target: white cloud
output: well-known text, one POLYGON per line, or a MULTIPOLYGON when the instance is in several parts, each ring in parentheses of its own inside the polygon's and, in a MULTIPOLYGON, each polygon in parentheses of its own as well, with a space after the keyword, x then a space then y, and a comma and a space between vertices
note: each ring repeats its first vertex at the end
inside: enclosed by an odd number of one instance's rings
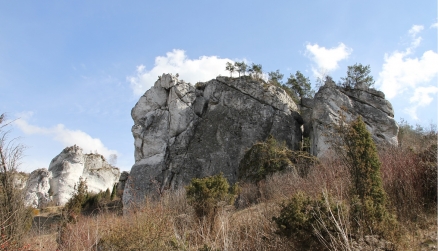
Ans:
POLYGON ((312 69, 314 73, 317 77, 320 77, 322 73, 320 72, 330 72, 339 68, 338 62, 342 60, 347 59, 353 50, 342 43, 337 46, 329 49, 322 47, 317 44, 312 45, 310 44, 306 45, 306 53, 309 57, 316 65, 318 67, 312 69))
POLYGON ((385 53, 384 58, 384 63, 378 79, 377 84, 386 95, 387 99, 392 99, 403 93, 413 93, 409 101, 411 106, 404 110, 414 119, 418 119, 417 114, 417 108, 429 105, 433 99, 432 95, 438 93, 438 88, 429 82, 438 76, 438 54, 432 50, 425 51, 419 58, 414 56, 414 49, 419 46, 423 39, 417 35, 425 28, 421 25, 413 25, 408 32, 412 40, 411 45, 403 51, 395 51, 391 53, 385 53))
POLYGON ((432 28, 438 28, 438 22, 434 23, 429 27, 432 28))
POLYGON ((414 37, 425 28, 424 27, 423 25, 413 25, 411 29, 408 32, 410 35, 414 37))
POLYGON ((416 89, 415 90, 414 95, 411 97, 409 101, 413 106, 405 109, 405 112, 409 114, 413 119, 418 120, 417 113, 417 109, 421 107, 425 107, 429 105, 433 100, 433 97, 429 96, 431 95, 436 95, 438 92, 438 87, 434 86, 430 86, 426 87, 420 87, 416 89))
POLYGON ((225 69, 226 62, 234 62, 233 60, 226 58, 220 58, 216 56, 203 56, 196 59, 189 59, 183 50, 174 49, 172 52, 167 52, 165 56, 159 56, 155 58, 155 63, 153 68, 148 71, 144 65, 137 66, 136 76, 131 76, 127 78, 135 95, 141 95, 152 86, 158 78, 160 76, 164 73, 180 74, 178 78, 193 84, 200 81, 207 81, 220 75, 226 75, 230 74, 225 69))
POLYGON ((409 52, 419 46, 422 40, 422 37, 417 37, 417 34, 421 32, 424 28, 424 26, 420 25, 413 25, 411 29, 408 32, 410 35, 412 39, 411 46, 412 47, 408 48, 408 52, 409 52))
POLYGON ((411 89, 414 89, 421 84, 429 83, 438 73, 438 54, 431 50, 424 52, 421 58, 413 57, 408 57, 413 53, 413 49, 418 46, 421 41, 421 37, 416 37, 417 33, 423 29, 423 26, 414 25, 409 31, 413 40, 410 47, 409 47, 404 51, 395 51, 389 54, 385 54, 384 59, 385 61, 376 84, 379 85, 381 90, 386 94, 387 98, 391 99, 402 93, 411 89))
POLYGON ((29 124, 25 119, 21 118, 14 121, 14 124, 20 128, 25 134, 36 134, 47 135, 51 137, 55 140, 63 144, 64 147, 75 145, 75 144, 84 149, 84 153, 94 152, 96 151, 101 154, 107 157, 111 154, 117 154, 117 151, 108 149, 98 138, 93 138, 85 132, 78 130, 72 130, 65 128, 64 124, 59 124, 53 127, 49 128, 40 127, 33 125, 29 124))

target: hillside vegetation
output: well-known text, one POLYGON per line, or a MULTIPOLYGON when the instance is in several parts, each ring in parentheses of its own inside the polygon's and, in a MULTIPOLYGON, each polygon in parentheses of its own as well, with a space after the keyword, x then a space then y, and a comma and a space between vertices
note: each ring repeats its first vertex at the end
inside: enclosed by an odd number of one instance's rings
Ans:
MULTIPOLYGON (((185 189, 163 192, 159 200, 149 199, 142 205, 134 205, 124 214, 108 210, 108 204, 102 203, 92 212, 88 211, 63 220, 52 229, 40 230, 33 228, 22 241, 33 250, 326 250, 431 250, 436 243, 436 149, 437 133, 435 129, 414 128, 402 123, 399 138, 401 146, 376 149, 360 122, 347 126, 350 148, 343 148, 345 160, 339 152, 315 162, 302 162, 292 161, 286 156, 291 156, 281 143, 274 143, 272 139, 254 144, 259 152, 264 144, 271 147, 263 151, 264 160, 259 160, 261 168, 275 163, 274 170, 287 165, 282 172, 258 172, 254 181, 243 181, 231 188, 222 176, 195 180, 185 189), (303 163, 308 163, 305 175, 295 170, 303 169, 303 163), (364 172, 358 180, 355 176, 358 172, 364 172), (352 163, 361 170, 352 170, 352 163)), ((89 208, 90 203, 81 202, 83 209, 89 208)))

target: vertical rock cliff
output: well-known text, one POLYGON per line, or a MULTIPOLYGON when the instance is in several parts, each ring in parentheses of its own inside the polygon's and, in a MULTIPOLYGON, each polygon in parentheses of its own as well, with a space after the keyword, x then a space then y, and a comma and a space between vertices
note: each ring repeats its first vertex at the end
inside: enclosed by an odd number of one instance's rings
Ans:
POLYGON ((329 136, 333 136, 333 126, 339 123, 341 112, 345 117, 346 123, 358 116, 362 116, 376 143, 396 145, 398 129, 391 104, 386 100, 382 92, 362 87, 351 89, 342 88, 331 82, 323 85, 313 99, 302 98, 299 109, 283 89, 256 79, 245 76, 237 78, 220 77, 204 83, 198 83, 194 86, 184 82, 169 74, 163 74, 155 83, 140 99, 131 112, 134 123, 132 130, 135 148, 135 163, 132 168, 124 190, 123 202, 125 206, 132 202, 136 203, 140 201, 148 194, 157 194, 166 189, 176 189, 188 184, 192 178, 196 178, 214 175, 222 172, 231 184, 237 181, 239 163, 245 153, 256 141, 263 141, 270 135, 280 141, 284 141, 291 150, 299 149, 303 141, 308 144, 311 153, 319 157, 324 156, 330 149, 329 136))
POLYGON ((330 146, 330 137, 336 136, 333 130, 333 125, 338 125, 341 119, 341 113, 345 118, 345 122, 349 122, 361 115, 376 144, 384 145, 386 144, 397 145, 398 126, 394 118, 394 112, 391 103, 386 100, 383 92, 364 87, 358 88, 343 88, 335 85, 334 82, 327 82, 319 90, 313 99, 303 99, 301 103, 301 110, 305 123, 303 137, 309 139, 311 154, 320 157, 324 156, 329 150, 330 146))
POLYGON ((270 135, 285 142, 291 149, 298 149, 301 139, 301 126, 303 122, 297 107, 290 97, 282 89, 248 77, 232 78, 220 77, 204 83, 197 83, 195 87, 169 74, 164 74, 156 81, 154 86, 143 95, 132 110, 132 116, 134 123, 132 130, 135 142, 135 163, 131 170, 124 192, 123 200, 125 205, 141 200, 148 193, 160 192, 165 189, 174 189, 186 185, 192 178, 210 176, 222 172, 230 182, 236 182, 238 174, 238 165, 246 150, 250 148, 255 142, 264 140, 270 135))

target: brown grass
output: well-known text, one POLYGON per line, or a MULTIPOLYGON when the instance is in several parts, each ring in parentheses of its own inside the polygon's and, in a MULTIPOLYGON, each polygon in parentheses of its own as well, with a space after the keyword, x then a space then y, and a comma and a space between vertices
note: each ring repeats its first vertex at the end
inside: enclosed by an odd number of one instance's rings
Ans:
MULTIPOLYGON (((236 203, 237 207, 221 205, 214 219, 196 217, 193 208, 188 205, 184 189, 162 193, 160 200, 147 199, 145 204, 122 215, 111 212, 107 212, 92 216, 80 216, 76 223, 69 223, 67 227, 69 234, 62 247, 57 247, 58 230, 42 231, 32 231, 24 241, 30 245, 30 250, 195 250, 297 250, 292 242, 276 233, 277 227, 271 218, 279 214, 281 201, 288 199, 299 191, 303 191, 313 197, 320 196, 321 192, 325 191, 337 200, 348 201, 349 173, 342 163, 334 159, 328 158, 321 160, 321 164, 314 166, 306 177, 302 177, 293 172, 273 175, 257 184, 240 184, 240 195, 236 203)), ((423 192, 421 184, 421 170, 418 157, 414 152, 403 148, 388 148, 380 152, 381 168, 384 186, 392 206, 396 212, 403 231, 397 245, 400 250, 418 250, 426 245, 436 245, 436 213, 423 207, 423 192)))

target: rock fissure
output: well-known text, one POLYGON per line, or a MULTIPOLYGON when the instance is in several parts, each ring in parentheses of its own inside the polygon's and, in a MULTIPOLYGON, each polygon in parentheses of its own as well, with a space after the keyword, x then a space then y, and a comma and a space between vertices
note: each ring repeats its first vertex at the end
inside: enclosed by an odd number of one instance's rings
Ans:
MULTIPOLYGON (((387 115, 391 117, 393 117, 393 114, 390 113, 376 106, 371 104, 356 97, 351 95, 346 94, 348 93, 343 93, 346 95, 350 98, 355 101, 371 107, 375 109, 379 110, 387 115)), ((377 95, 374 96, 378 97, 377 95)))
POLYGON ((276 110, 280 110, 280 109, 276 107, 271 104, 267 103, 263 100, 250 95, 251 94, 246 93, 243 91, 235 87, 228 84, 227 82, 216 79, 219 82, 226 85, 227 86, 233 89, 238 91, 244 95, 245 95, 265 105, 271 106, 272 108, 276 110))
POLYGON ((219 77, 204 83, 197 83, 196 88, 187 83, 178 80, 169 74, 163 74, 153 87, 143 95, 132 110, 132 116, 135 124, 145 129, 140 134, 136 128, 132 130, 136 145, 136 161, 131 170, 131 176, 136 179, 128 179, 123 198, 125 207, 132 200, 138 202, 146 195, 156 192, 156 185, 150 180, 162 180, 161 190, 169 188, 178 189, 188 184, 192 178, 200 178, 221 173, 232 183, 237 182, 238 166, 246 150, 250 149, 254 143, 265 140, 270 135, 283 142, 294 151, 300 149, 303 136, 309 138, 311 152, 320 157, 328 152, 327 136, 333 135, 333 128, 340 120, 340 116, 336 111, 345 110, 347 122, 357 116, 362 115, 369 126, 373 136, 377 142, 388 142, 396 145, 398 128, 391 115, 392 107, 378 91, 369 90, 365 91, 359 90, 345 91, 330 85, 323 85, 313 99, 302 99, 300 109, 283 90, 269 84, 264 84, 249 78, 235 78, 219 77), (164 112, 163 107, 168 107, 164 112))

